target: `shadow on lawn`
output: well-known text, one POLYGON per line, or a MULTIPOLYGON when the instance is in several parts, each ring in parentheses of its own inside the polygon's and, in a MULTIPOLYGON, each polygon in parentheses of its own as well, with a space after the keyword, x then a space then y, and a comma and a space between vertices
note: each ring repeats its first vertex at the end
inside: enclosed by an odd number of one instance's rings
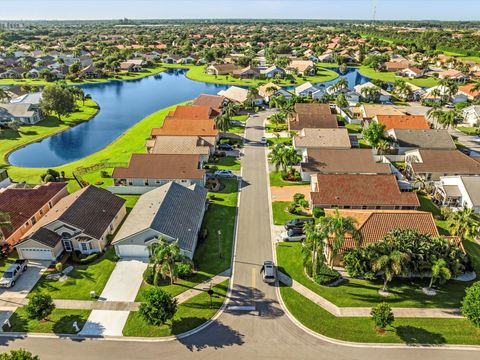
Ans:
POLYGON ((86 321, 82 316, 78 315, 68 315, 61 317, 53 326, 53 332, 56 334, 77 334, 73 327, 74 322, 77 322, 78 328, 82 329, 86 321))
POLYGON ((445 338, 440 334, 430 332, 422 328, 417 327, 407 325, 409 326, 399 326, 395 328, 397 336, 398 336, 408 345, 418 344, 425 345, 441 345, 446 342, 445 338))

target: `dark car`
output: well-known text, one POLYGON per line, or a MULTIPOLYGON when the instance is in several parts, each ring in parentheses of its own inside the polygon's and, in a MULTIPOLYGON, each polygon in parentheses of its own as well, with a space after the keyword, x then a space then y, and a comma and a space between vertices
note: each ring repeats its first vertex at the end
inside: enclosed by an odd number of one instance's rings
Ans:
POLYGON ((220 150, 224 150, 229 151, 233 149, 233 148, 230 144, 226 143, 221 143, 223 144, 219 144, 218 147, 220 150))
POLYGON ((305 223, 309 223, 313 224, 314 223, 314 219, 312 218, 297 218, 299 219, 294 219, 286 222, 284 227, 285 227, 286 230, 293 229, 302 229, 305 223))

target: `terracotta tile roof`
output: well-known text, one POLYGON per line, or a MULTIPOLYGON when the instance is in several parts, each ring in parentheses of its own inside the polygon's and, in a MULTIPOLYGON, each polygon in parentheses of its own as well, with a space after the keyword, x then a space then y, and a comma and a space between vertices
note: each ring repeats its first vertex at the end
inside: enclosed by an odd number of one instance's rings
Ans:
POLYGON ((371 149, 307 149, 307 162, 301 162, 301 170, 305 172, 322 173, 352 173, 375 174, 379 173, 384 174, 390 174, 391 172, 388 164, 375 162, 371 149))
POLYGON ((130 160, 128 168, 120 167, 114 169, 112 176, 113 179, 128 178, 153 179, 166 179, 170 180, 183 179, 203 179, 205 172, 199 168, 199 155, 193 154, 133 154, 130 160))
MULTIPOLYGON (((360 234, 361 246, 366 246, 372 243, 375 243, 382 239, 387 233, 395 229, 400 229, 405 230, 409 229, 417 231, 419 233, 434 236, 439 236, 437 228, 432 214, 428 212, 424 212, 412 210, 351 210, 339 209, 338 212, 343 217, 353 217, 357 222, 356 226, 360 234)), ((355 241, 350 236, 346 236, 342 251, 356 247, 355 241)), ((326 216, 330 216, 334 214, 334 209, 325 209, 326 216)))
POLYGON ((10 189, 3 189, 0 193, 0 211, 9 214, 11 223, 11 227, 2 227, 1 229, 6 239, 11 235, 31 218, 36 213, 68 185, 65 183, 49 183, 44 185, 40 185, 34 188, 10 189))
POLYGON ((316 184, 315 192, 311 192, 310 196, 314 205, 322 207, 351 206, 393 206, 416 207, 420 206, 418 198, 415 193, 401 192, 398 185, 395 175, 336 174, 318 174, 311 176, 315 178, 316 184))
MULTIPOLYGON (((413 170, 418 173, 437 173, 461 175, 480 175, 480 165, 479 161, 465 154, 458 150, 440 150, 420 149, 419 152, 422 162, 413 162, 412 165, 413 170)), ((407 157, 412 153, 407 151, 406 155, 407 157)))
POLYGON ((206 120, 211 118, 217 114, 212 114, 213 109, 209 106, 182 105, 177 106, 175 110, 169 113, 168 117, 178 119, 206 120))
POLYGON ((459 86, 458 90, 463 93, 464 93, 468 96, 473 98, 477 98, 480 97, 480 90, 474 91, 473 90, 475 84, 467 84, 469 85, 459 86))
POLYGON ((375 118, 378 123, 385 125, 385 131, 392 129, 431 129, 424 115, 377 115, 375 118))
POLYGON ((226 99, 222 96, 205 94, 200 94, 192 103, 193 106, 207 106, 217 111, 218 112, 220 111, 225 100, 226 99))
POLYGON ((212 136, 216 137, 219 132, 215 128, 214 121, 210 119, 206 120, 178 119, 166 118, 162 128, 153 128, 151 132, 152 137, 161 136, 176 136, 212 136))

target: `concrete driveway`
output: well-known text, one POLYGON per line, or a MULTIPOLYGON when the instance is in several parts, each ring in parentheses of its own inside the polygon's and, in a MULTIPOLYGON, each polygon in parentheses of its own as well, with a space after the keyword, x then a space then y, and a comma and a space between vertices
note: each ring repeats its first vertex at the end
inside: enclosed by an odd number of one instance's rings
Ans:
MULTIPOLYGON (((129 259, 121 259, 117 264, 99 298, 99 301, 134 302, 143 279, 143 274, 148 264, 148 259, 141 259, 131 258, 129 259)), ((129 311, 93 310, 90 315, 80 334, 92 336, 122 336, 122 331, 129 315, 129 311)))
POLYGON ((6 301, 14 299, 19 299, 17 300, 25 299, 28 294, 34 286, 38 281, 48 266, 50 262, 48 261, 29 261, 27 265, 27 269, 25 273, 17 280, 15 286, 11 288, 5 289, 4 288, 0 289, 0 301, 6 301))

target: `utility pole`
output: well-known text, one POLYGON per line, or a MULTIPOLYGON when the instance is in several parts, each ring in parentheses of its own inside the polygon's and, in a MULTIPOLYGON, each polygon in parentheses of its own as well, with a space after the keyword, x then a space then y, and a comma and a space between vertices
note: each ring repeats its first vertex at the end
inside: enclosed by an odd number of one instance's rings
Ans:
POLYGON ((221 230, 218 230, 217 234, 218 236, 218 247, 219 257, 221 260, 222 256, 222 235, 221 230))

